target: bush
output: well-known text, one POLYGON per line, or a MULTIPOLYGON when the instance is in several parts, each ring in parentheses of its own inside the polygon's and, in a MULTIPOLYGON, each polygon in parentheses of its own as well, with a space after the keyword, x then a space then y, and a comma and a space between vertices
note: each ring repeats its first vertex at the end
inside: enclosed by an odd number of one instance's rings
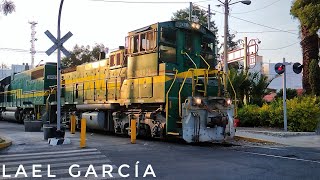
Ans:
POLYGON ((238 110, 238 116, 240 120, 241 126, 252 127, 259 126, 260 124, 259 110, 259 106, 255 105, 248 105, 238 110))
POLYGON ((319 122, 320 114, 320 105, 316 97, 308 96, 301 98, 295 98, 287 102, 288 118, 288 129, 291 131, 315 131, 316 127, 319 122))
MULTIPOLYGON (((315 97, 311 96, 305 96, 303 97, 296 97, 290 100, 287 100, 287 113, 288 127, 289 131, 315 131, 320 120, 320 104, 319 100, 315 97)), ((254 105, 249 105, 239 109, 238 116, 240 120, 242 126, 252 127, 259 126, 272 127, 276 127, 283 128, 283 100, 279 99, 269 104, 265 104, 261 107, 254 105)))

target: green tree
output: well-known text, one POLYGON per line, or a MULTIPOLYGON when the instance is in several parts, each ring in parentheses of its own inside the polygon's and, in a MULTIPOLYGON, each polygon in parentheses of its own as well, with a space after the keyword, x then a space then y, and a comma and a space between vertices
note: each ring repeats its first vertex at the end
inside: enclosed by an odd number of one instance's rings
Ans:
POLYGON ((230 69, 229 72, 230 82, 229 80, 228 90, 231 94, 231 96, 235 96, 232 88, 231 85, 232 84, 235 90, 237 97, 240 106, 244 105, 244 101, 245 95, 249 100, 249 104, 255 104, 261 106, 263 103, 263 97, 269 93, 268 89, 267 88, 273 79, 269 80, 267 76, 264 75, 257 72, 253 73, 242 70, 234 69, 230 69))
POLYGON ((269 94, 269 92, 267 88, 273 79, 269 80, 267 76, 258 72, 253 72, 255 73, 249 73, 250 88, 249 95, 249 103, 252 104, 256 104, 260 106, 263 104, 263 97, 268 94, 269 94))
POLYGON ((89 62, 91 62, 96 61, 100 59, 100 53, 101 49, 104 49, 104 45, 100 44, 97 44, 91 49, 89 45, 85 46, 83 46, 75 45, 71 53, 71 56, 67 58, 68 57, 64 57, 62 60, 62 63, 63 67, 71 67, 83 64, 89 62))
POLYGON ((319 62, 318 60, 312 59, 309 65, 309 81, 311 89, 312 94, 319 96, 320 94, 320 68, 318 64, 319 62))
POLYGON ((8 0, 3 0, 1 4, 0 2, 0 10, 6 17, 9 13, 10 14, 15 11, 15 5, 12 1, 8 0))
MULTIPOLYGON (((298 18, 300 22, 301 38, 301 44, 303 56, 303 66, 304 64, 303 73, 303 87, 307 93, 311 93, 312 91, 309 77, 310 75, 309 69, 310 65, 309 65, 312 59, 318 60, 319 49, 318 44, 318 36, 316 33, 320 28, 320 0, 295 0, 291 7, 290 13, 296 18, 298 18)), ((316 80, 311 80, 312 82, 316 80)))
POLYGON ((250 86, 249 73, 242 70, 238 71, 238 69, 232 68, 229 71, 229 75, 230 81, 228 81, 228 84, 227 89, 231 96, 234 97, 235 95, 233 90, 232 87, 233 86, 236 93, 237 99, 239 101, 238 105, 241 106, 244 104, 243 100, 246 94, 247 95, 250 90, 250 86))

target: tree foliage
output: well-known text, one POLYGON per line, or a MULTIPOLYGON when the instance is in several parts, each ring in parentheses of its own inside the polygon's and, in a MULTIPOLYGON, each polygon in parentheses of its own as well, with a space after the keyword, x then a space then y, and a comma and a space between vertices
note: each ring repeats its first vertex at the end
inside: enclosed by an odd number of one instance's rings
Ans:
POLYGON ((67 58, 68 57, 64 57, 62 60, 62 65, 65 67, 71 67, 83 64, 89 62, 91 62, 96 61, 100 59, 100 53, 101 49, 104 49, 104 45, 102 44, 96 44, 96 45, 92 47, 92 50, 89 45, 85 46, 83 46, 75 45, 71 53, 71 56, 67 58))
MULTIPOLYGON (((312 93, 312 90, 310 82, 315 82, 317 79, 310 79, 309 75, 311 75, 309 71, 310 65, 312 59, 319 60, 319 47, 318 43, 319 39, 318 35, 316 33, 320 27, 320 0, 295 0, 292 6, 290 11, 292 16, 299 19, 301 27, 301 39, 302 37, 301 44, 303 56, 303 66, 304 64, 303 71, 303 87, 308 94, 312 93)), ((320 82, 317 81, 318 85, 320 82)))
POLYGON ((312 59, 309 65, 309 82, 311 87, 312 93, 313 94, 319 96, 320 94, 320 83, 319 85, 320 79, 320 68, 318 64, 319 62, 318 60, 312 59))
POLYGON ((244 71, 245 70, 230 69, 230 76, 229 74, 230 79, 228 87, 228 93, 229 91, 233 97, 234 93, 232 88, 231 85, 232 84, 235 90, 237 97, 239 101, 239 106, 244 105, 244 101, 245 95, 248 99, 249 104, 256 104, 260 106, 263 104, 263 97, 269 93, 268 89, 267 88, 273 79, 269 80, 267 76, 264 75, 257 72, 253 72, 255 73, 244 71))
POLYGON ((2 3, 1 5, 0 3, 0 11, 6 16, 9 14, 13 13, 15 10, 15 5, 13 1, 8 0, 4 0, 2 3))
POLYGON ((291 8, 290 12, 294 17, 298 18, 301 24, 307 28, 310 34, 315 34, 320 28, 320 1, 318 0, 296 0, 293 4, 291 8))

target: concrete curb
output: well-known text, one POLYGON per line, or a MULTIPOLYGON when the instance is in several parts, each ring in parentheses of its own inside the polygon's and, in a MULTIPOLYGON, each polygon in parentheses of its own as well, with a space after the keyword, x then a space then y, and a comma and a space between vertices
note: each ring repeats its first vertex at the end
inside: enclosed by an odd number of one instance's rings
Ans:
POLYGON ((237 140, 243 140, 256 143, 260 143, 273 144, 279 144, 279 143, 271 141, 269 141, 261 139, 247 137, 241 136, 235 136, 234 139, 237 140))
POLYGON ((4 140, 4 142, 0 143, 0 150, 4 149, 12 145, 12 141, 2 137, 0 138, 4 140))

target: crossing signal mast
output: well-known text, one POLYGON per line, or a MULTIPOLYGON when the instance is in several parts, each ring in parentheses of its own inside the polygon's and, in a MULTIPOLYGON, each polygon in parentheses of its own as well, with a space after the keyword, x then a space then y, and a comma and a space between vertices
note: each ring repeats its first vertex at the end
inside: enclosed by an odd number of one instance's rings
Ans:
MULTIPOLYGON (((283 58, 283 63, 277 63, 275 66, 275 72, 280 75, 283 74, 283 102, 284 120, 284 131, 287 131, 287 117, 286 100, 286 65, 290 65, 292 63, 287 63, 285 62, 285 58, 283 58)), ((303 66, 303 65, 297 62, 293 64, 293 70, 296 74, 300 74, 302 72, 303 66)))

